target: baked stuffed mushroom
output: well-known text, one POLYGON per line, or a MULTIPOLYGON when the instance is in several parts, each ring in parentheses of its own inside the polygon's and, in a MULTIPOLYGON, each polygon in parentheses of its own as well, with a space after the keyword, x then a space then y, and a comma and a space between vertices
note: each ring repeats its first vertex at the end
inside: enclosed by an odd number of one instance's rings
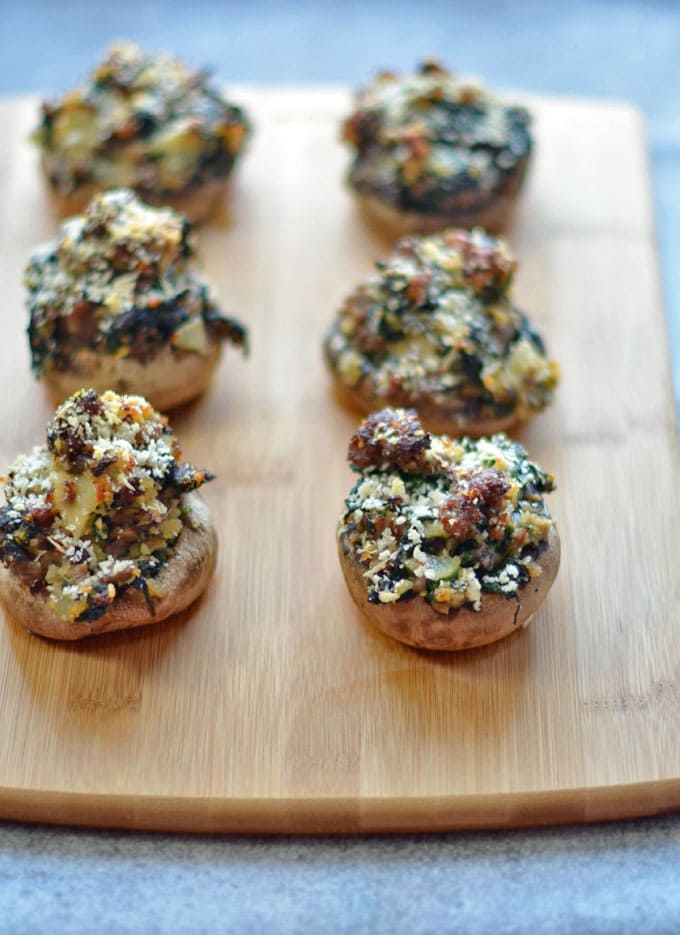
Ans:
POLYGON ((128 42, 114 45, 82 86, 64 95, 61 99, 43 104, 40 124, 33 136, 42 151, 42 164, 61 213, 70 214, 81 210, 95 192, 116 187, 133 187, 148 203, 172 205, 194 221, 205 220, 225 193, 227 180, 241 152, 250 129, 244 110, 226 100, 207 75, 165 54, 153 55, 128 42))
POLYGON ((84 386, 143 394, 159 409, 168 410, 202 393, 208 385, 225 340, 244 349, 247 331, 237 322, 220 314, 210 288, 193 266, 194 246, 190 222, 170 208, 151 208, 140 201, 131 190, 121 189, 94 196, 84 214, 65 220, 55 240, 33 255, 25 272, 30 318, 28 330, 33 370, 59 401, 84 386))
POLYGON ((324 349, 338 397, 351 406, 367 413, 385 405, 416 408, 428 429, 455 434, 483 435, 507 429, 532 417, 551 401, 560 374, 557 364, 548 358, 541 337, 512 300, 511 289, 516 263, 505 242, 480 231, 451 230, 440 234, 402 239, 386 259, 376 264, 377 270, 348 297, 326 337, 324 349))
POLYGON ((357 94, 355 109, 343 125, 342 136, 356 151, 348 179, 363 208, 394 237, 413 232, 428 232, 449 226, 470 227, 480 225, 493 232, 505 228, 526 173, 532 147, 529 112, 523 107, 504 103, 471 79, 454 76, 437 62, 425 62, 415 74, 402 77, 392 72, 383 72, 357 94))
POLYGON ((215 562, 216 536, 209 512, 197 489, 213 475, 180 461, 180 447, 166 421, 143 398, 83 390, 61 404, 47 428, 47 442, 17 459, 4 479, 6 504, 0 509, 0 598, 9 614, 33 633, 66 640, 160 621, 190 605, 207 585, 215 562))
POLYGON ((437 650, 461 650, 495 642, 527 623, 546 595, 558 571, 560 550, 557 530, 542 497, 553 488, 553 478, 529 460, 524 448, 501 433, 490 438, 454 440, 425 433, 414 411, 386 409, 368 416, 350 442, 348 458, 359 478, 347 498, 337 532, 341 566, 354 601, 374 625, 391 637, 415 647, 437 650))

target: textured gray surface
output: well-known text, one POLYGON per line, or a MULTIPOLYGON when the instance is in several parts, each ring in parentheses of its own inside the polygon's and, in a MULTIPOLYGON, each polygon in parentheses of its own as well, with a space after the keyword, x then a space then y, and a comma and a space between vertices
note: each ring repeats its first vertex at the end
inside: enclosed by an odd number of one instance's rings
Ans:
POLYGON ((0 840, 0 906, 10 910, 0 923, 3 933, 59 932, 64 934, 95 932, 321 932, 412 933, 449 932, 482 933, 597 933, 615 935, 649 932, 677 935, 680 930, 680 816, 588 827, 471 834, 334 839, 195 838, 6 826, 0 840))
MULTIPOLYGON (((680 933, 680 815, 610 825, 494 833, 354 839, 199 838, 71 830, 12 824, 0 825, 0 932, 329 932, 608 933, 680 933)), ((674 352, 676 388, 680 387, 680 139, 680 4, 655 0, 544 2, 360 2, 239 2, 156 0, 111 2, 0 0, 0 93, 65 89, 86 71, 109 42, 122 36, 183 53, 191 62, 210 64, 225 81, 359 83, 381 66, 408 68, 426 53, 437 54, 458 69, 483 75, 489 84, 549 93, 582 94, 631 100, 644 111, 648 124, 664 284, 674 352)))

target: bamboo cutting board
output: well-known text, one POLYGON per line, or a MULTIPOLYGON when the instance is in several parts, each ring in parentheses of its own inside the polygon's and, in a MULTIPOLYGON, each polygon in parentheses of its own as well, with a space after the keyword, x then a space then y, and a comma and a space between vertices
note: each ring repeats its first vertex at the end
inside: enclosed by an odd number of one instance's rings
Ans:
MULTIPOLYGON (((201 258, 225 306, 251 327, 251 359, 227 353, 210 394, 172 419, 188 458, 219 474, 205 492, 220 529, 220 560, 209 591, 190 611, 163 625, 63 646, 31 636, 10 620, 0 622, 0 817, 111 826, 202 831, 351 831, 499 827, 641 815, 680 807, 678 608, 680 536, 680 471, 642 129, 638 115, 626 106, 570 100, 532 100, 538 142, 531 180, 510 238, 520 258, 519 303, 535 316, 564 372, 557 402, 521 436, 533 456, 556 475, 560 487, 550 502, 563 536, 563 565, 556 584, 530 627, 493 646, 460 654, 433 655, 403 647, 363 625, 346 592, 335 553, 334 525, 353 478, 343 457, 357 418, 336 407, 319 354, 322 335, 339 302, 388 246, 363 224, 340 181, 348 156, 337 143, 337 125, 350 100, 341 90, 242 90, 257 132, 235 180, 230 219, 201 233, 201 258)), ((0 151, 0 251, 3 379, 0 391, 0 465, 43 439, 49 406, 29 373, 20 273, 30 251, 56 229, 26 136, 35 120, 34 100, 1 104, 4 143, 0 151)))

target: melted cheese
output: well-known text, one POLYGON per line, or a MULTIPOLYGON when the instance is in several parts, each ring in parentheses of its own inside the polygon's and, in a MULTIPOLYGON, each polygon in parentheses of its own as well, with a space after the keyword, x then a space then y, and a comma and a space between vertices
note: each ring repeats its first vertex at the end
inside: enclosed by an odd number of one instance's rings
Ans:
POLYGON ((54 492, 54 506, 61 516, 61 524, 75 540, 79 540, 91 524, 93 516, 98 505, 98 483, 89 470, 75 476, 55 466, 50 473, 49 481, 54 492))

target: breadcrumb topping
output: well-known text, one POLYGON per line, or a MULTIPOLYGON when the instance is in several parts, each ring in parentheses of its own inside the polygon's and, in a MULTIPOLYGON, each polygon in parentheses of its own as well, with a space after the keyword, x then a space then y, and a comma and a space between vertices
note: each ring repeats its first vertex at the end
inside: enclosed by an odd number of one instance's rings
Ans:
POLYGON ((402 77, 393 72, 383 72, 357 94, 355 110, 343 125, 343 139, 356 149, 356 156, 350 172, 350 182, 359 191, 374 195, 398 209, 445 215, 476 208, 491 202, 502 190, 509 174, 524 165, 531 151, 530 118, 525 108, 506 105, 473 79, 455 76, 436 61, 425 61, 415 74, 402 77))
POLYGON ((558 365, 547 357, 541 338, 512 300, 511 289, 516 263, 505 241, 477 229, 471 232, 452 230, 431 236, 403 238, 388 257, 375 265, 377 270, 347 298, 325 340, 327 361, 342 383, 376 404, 436 408, 463 427, 468 421, 500 418, 511 414, 520 422, 549 404, 559 377, 558 365))
POLYGON ((56 190, 67 195, 86 183, 104 189, 127 185, 150 199, 187 192, 213 178, 227 177, 248 136, 249 126, 242 109, 225 100, 204 71, 195 70, 164 53, 153 55, 130 43, 113 44, 106 56, 81 87, 67 93, 58 101, 43 103, 41 123, 33 137, 42 150, 45 167, 56 190))
POLYGON ((28 331, 34 371, 39 375, 50 369, 77 368, 79 351, 89 351, 147 361, 168 344, 176 353, 206 354, 211 344, 225 338, 244 348, 246 344, 246 330, 236 321, 221 315, 210 287, 194 267, 195 248, 191 224, 172 208, 154 208, 145 204, 129 189, 117 189, 94 197, 83 214, 71 218, 62 225, 56 239, 33 254, 25 272, 30 320, 28 331))
POLYGON ((75 623, 95 620, 108 610, 118 595, 131 586, 143 592, 153 614, 154 578, 167 562, 185 523, 182 496, 212 479, 212 475, 180 461, 180 446, 164 418, 140 396, 122 396, 110 391, 99 396, 92 390, 82 390, 60 406, 47 427, 47 443, 16 459, 4 480, 6 503, 0 510, 0 559, 32 591, 46 594, 54 611, 63 619, 75 623))
POLYGON ((542 496, 553 489, 553 478, 531 462, 522 446, 500 433, 489 438, 456 440, 423 432, 415 413, 399 409, 386 409, 371 415, 351 439, 348 458, 360 477, 347 498, 337 534, 363 569, 370 603, 388 603, 421 597, 442 614, 465 605, 479 611, 485 593, 498 593, 513 599, 531 578, 541 575, 540 556, 546 548, 553 523, 542 496), (404 438, 417 443, 417 460, 404 462, 404 438))

